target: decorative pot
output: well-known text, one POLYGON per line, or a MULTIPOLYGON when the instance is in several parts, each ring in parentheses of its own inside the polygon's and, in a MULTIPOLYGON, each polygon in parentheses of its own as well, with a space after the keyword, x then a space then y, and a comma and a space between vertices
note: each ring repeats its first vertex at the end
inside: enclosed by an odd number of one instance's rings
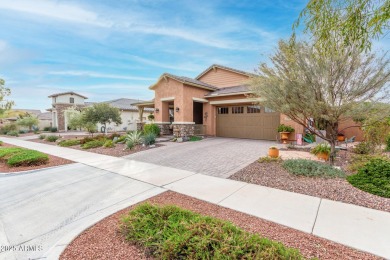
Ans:
POLYGON ((326 161, 328 161, 329 157, 329 154, 325 153, 318 153, 317 156, 318 159, 322 159, 326 161))
POLYGON ((345 136, 341 135, 339 135, 338 137, 337 135, 337 139, 340 143, 341 142, 345 141, 345 136))
POLYGON ((269 148, 269 152, 268 153, 269 157, 274 158, 280 157, 279 156, 279 149, 271 148, 269 148))
POLYGON ((284 144, 286 144, 289 137, 290 132, 280 132, 281 136, 281 140, 282 139, 284 144))

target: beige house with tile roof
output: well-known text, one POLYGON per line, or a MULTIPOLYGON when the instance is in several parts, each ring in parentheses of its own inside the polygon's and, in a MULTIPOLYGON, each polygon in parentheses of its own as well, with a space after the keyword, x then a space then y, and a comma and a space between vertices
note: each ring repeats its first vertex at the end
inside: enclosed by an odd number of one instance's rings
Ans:
POLYGON ((277 139, 279 135, 276 130, 279 124, 285 124, 294 127, 295 133, 290 133, 290 139, 294 139, 296 133, 304 133, 303 127, 294 122, 286 116, 258 104, 258 100, 249 97, 251 93, 247 81, 255 74, 215 64, 209 67, 194 78, 178 76, 167 73, 161 75, 154 85, 148 87, 156 94, 153 100, 136 104, 142 113, 142 108, 155 108, 155 121, 160 127, 163 134, 173 134, 178 137, 199 134, 204 134, 213 136, 273 140, 277 139))

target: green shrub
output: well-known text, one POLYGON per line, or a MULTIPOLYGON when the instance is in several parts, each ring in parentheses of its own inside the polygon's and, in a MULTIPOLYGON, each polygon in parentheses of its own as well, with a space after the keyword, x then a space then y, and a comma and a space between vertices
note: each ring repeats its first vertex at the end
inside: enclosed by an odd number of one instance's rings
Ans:
POLYGON ((107 148, 111 148, 115 147, 115 145, 113 141, 114 140, 106 140, 104 144, 103 143, 103 147, 107 148))
POLYGON ((371 160, 374 159, 387 159, 387 157, 383 155, 377 154, 367 154, 369 155, 363 154, 353 154, 351 157, 350 163, 348 166, 348 170, 352 172, 356 172, 371 160))
POLYGON ((277 132, 289 132, 291 133, 295 131, 296 130, 292 127, 287 125, 281 124, 280 124, 277 129, 277 132))
POLYGON ((5 160, 6 160, 12 155, 22 151, 23 149, 24 148, 14 147, 7 147, 5 148, 1 148, 0 151, 0 159, 4 161, 5 160))
POLYGON ((46 137, 46 135, 42 134, 40 136, 39 134, 39 139, 44 140, 46 137))
POLYGON ((58 145, 62 147, 68 147, 78 145, 80 144, 80 140, 74 139, 70 139, 68 140, 62 140, 61 143, 60 141, 58 145))
POLYGON ((360 142, 354 147, 352 151, 357 154, 368 154, 372 152, 374 148, 374 147, 371 143, 367 142, 360 142))
POLYGON ((19 134, 23 134, 28 133, 28 130, 19 130, 18 132, 19 134))
POLYGON ((189 141, 199 141, 203 139, 202 137, 196 136, 190 136, 189 141))
POLYGON ((263 157, 260 157, 258 160, 259 163, 268 163, 275 162, 279 163, 283 161, 282 160, 281 157, 274 158, 272 157, 267 156, 263 157))
POLYGON ((89 149, 93 148, 102 147, 104 145, 105 141, 106 140, 94 140, 83 144, 81 147, 84 149, 89 149))
POLYGON ((355 187, 362 190, 372 194, 387 198, 390 198, 390 159, 385 159, 376 158, 372 159, 361 168, 359 169, 357 174, 351 175, 347 177, 348 182, 355 187))
POLYGON ((230 222, 211 217, 204 216, 175 206, 159 206, 148 204, 141 204, 122 218, 120 228, 121 232, 130 243, 134 243, 143 246, 155 259, 292 259, 305 259, 298 250, 286 247, 282 244, 245 231, 235 226, 230 222))
POLYGON ((58 131, 57 127, 51 127, 50 130, 52 132, 57 132, 58 131))
POLYGON ((3 141, 0 141, 0 146, 4 145, 3 144, 3 141))
POLYGON ((283 168, 284 168, 289 172, 296 175, 302 175, 312 177, 327 177, 331 178, 336 177, 346 177, 344 172, 329 165, 322 163, 310 160, 300 159, 290 159, 286 160, 282 163, 283 168))
POLYGON ((151 124, 145 124, 143 128, 143 130, 145 134, 149 133, 153 133, 156 135, 154 136, 159 136, 160 132, 160 129, 158 125, 153 123, 151 124))
POLYGON ((143 137, 143 143, 146 145, 151 145, 155 144, 156 140, 156 135, 154 133, 148 132, 150 133, 145 133, 145 135, 143 137))
POLYGON ((33 150, 26 149, 17 147, 8 147, 6 148, 1 148, 0 151, 0 157, 1 161, 5 161, 9 165, 13 167, 22 166, 40 165, 46 163, 49 159, 47 155, 43 153, 33 150))
POLYGON ((49 157, 45 154, 38 151, 32 150, 23 149, 23 151, 14 154, 7 160, 7 164, 12 167, 24 166, 41 165, 46 163, 49 161, 49 157))
POLYGON ((18 131, 10 131, 6 133, 8 134, 6 135, 18 137, 19 135, 18 131))
POLYGON ((0 130, 1 134, 6 134, 11 131, 17 131, 17 124, 13 123, 9 123, 11 124, 6 124, 3 126, 2 126, 0 130))
POLYGON ((51 127, 45 127, 44 126, 43 131, 49 132, 47 131, 50 131, 51 127))
POLYGON ((116 143, 124 143, 127 136, 125 135, 123 135, 119 137, 118 138, 115 142, 116 143))
POLYGON ((135 131, 130 133, 129 133, 126 138, 126 142, 132 141, 131 142, 135 145, 143 144, 142 143, 142 133, 139 131, 135 131))
POLYGON ((386 146, 385 150, 388 151, 390 151, 390 134, 389 134, 386 139, 386 146))
POLYGON ((126 145, 127 149, 131 149, 130 150, 134 148, 136 144, 131 140, 127 140, 129 141, 126 141, 126 145))
POLYGON ((311 149, 311 153, 316 155, 322 153, 327 154, 329 155, 331 151, 331 148, 329 144, 327 143, 321 143, 317 145, 311 149))
POLYGON ((54 135, 50 135, 46 137, 45 140, 51 142, 55 142, 61 137, 54 135))
POLYGON ((40 134, 40 131, 38 130, 34 130, 33 133, 36 134, 40 134))

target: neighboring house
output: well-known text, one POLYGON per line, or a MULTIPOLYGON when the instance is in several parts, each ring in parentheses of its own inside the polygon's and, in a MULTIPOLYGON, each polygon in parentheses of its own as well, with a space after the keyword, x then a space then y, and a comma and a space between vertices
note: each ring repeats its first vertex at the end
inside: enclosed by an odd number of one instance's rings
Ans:
MULTIPOLYGON (((11 109, 8 113, 9 116, 4 118, 0 120, 0 125, 4 123, 8 123, 12 122, 16 123, 17 119, 21 116, 25 116, 26 114, 37 117, 39 121, 38 125, 39 129, 43 129, 45 127, 50 127, 52 119, 51 118, 51 113, 47 112, 43 112, 43 114, 40 110, 28 109, 11 109)), ((24 129, 23 126, 21 129, 27 130, 27 128, 24 129)))
MULTIPOLYGON (((285 124, 293 126, 297 133, 303 133, 303 127, 294 122, 286 116, 263 106, 258 105, 258 100, 248 97, 251 93, 248 84, 248 80, 254 74, 224 66, 214 64, 194 78, 183 77, 165 73, 149 88, 155 92, 155 98, 151 101, 136 103, 139 108, 155 108, 155 122, 159 125, 163 134, 173 134, 177 136, 187 136, 197 134, 204 134, 214 136, 274 140, 278 138, 277 128, 279 124, 285 124)), ((293 132, 291 139, 295 138, 293 132)))
POLYGON ((52 118, 52 127, 56 127, 60 131, 67 131, 67 121, 66 110, 72 108, 80 109, 86 107, 85 100, 88 98, 82 95, 73 92, 62 92, 64 93, 59 93, 47 96, 52 99, 52 108, 47 110, 51 112, 52 118))
MULTIPOLYGON (((108 101, 101 102, 106 103, 110 105, 119 109, 121 113, 122 124, 118 125, 112 123, 107 125, 108 131, 111 132, 122 131, 137 130, 137 122, 139 122, 139 112, 138 107, 132 104, 140 102, 140 100, 124 98, 117 99, 108 101)), ((146 117, 150 114, 153 114, 154 109, 148 108, 144 110, 145 114, 144 113, 142 120, 145 122, 149 122, 146 117)), ((98 124, 99 131, 101 131, 101 126, 102 125, 98 124)))
POLYGON ((39 125, 38 126, 41 130, 45 128, 46 127, 52 127, 52 113, 50 112, 45 112, 41 113, 37 116, 39 121, 39 125))
MULTIPOLYGON (((48 97, 52 99, 52 108, 48 110, 52 116, 53 127, 57 127, 59 131, 67 131, 68 127, 68 123, 67 121, 68 117, 66 114, 66 110, 73 107, 77 109, 81 109, 86 107, 91 106, 97 102, 86 102, 87 97, 81 95, 74 92, 65 92, 51 95, 48 97)), ((138 121, 139 115, 138 107, 132 105, 133 103, 140 102, 140 100, 132 99, 123 98, 102 102, 103 103, 107 103, 114 107, 118 108, 121 112, 122 124, 117 126, 114 124, 107 125, 109 132, 120 131, 136 130, 138 121)), ((154 112, 154 109, 145 109, 145 112, 152 113, 154 112)), ((100 132, 101 126, 102 125, 98 124, 98 128, 100 132)), ((146 114, 143 120, 145 121, 147 116, 146 114)))

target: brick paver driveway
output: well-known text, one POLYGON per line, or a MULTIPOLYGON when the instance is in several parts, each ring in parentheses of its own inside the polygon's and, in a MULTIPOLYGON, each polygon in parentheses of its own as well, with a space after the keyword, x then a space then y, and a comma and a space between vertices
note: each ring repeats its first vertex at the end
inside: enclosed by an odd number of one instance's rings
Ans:
POLYGON ((156 149, 153 149, 127 156, 124 158, 145 162, 181 169, 202 173, 214 176, 226 178, 254 161, 260 157, 266 155, 269 147, 276 144, 272 141, 228 138, 219 138, 207 138, 201 141, 180 143, 162 143, 167 146, 156 149))

